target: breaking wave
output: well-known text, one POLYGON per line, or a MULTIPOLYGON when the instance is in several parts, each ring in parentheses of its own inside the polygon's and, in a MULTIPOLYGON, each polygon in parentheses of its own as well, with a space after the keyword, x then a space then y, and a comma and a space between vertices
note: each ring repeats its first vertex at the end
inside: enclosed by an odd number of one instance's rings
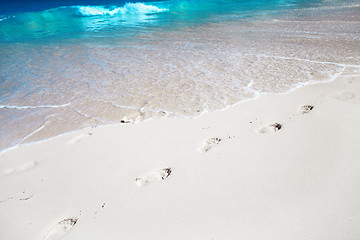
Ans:
POLYGON ((151 5, 147 5, 143 3, 127 3, 122 7, 117 7, 111 6, 113 7, 95 6, 76 6, 72 7, 75 8, 84 16, 108 15, 112 16, 118 14, 142 14, 157 13, 162 12, 170 10, 166 8, 160 8, 156 6, 151 5))
POLYGON ((83 5, 69 6, 63 6, 35 12, 24 12, 18 13, 13 16, 4 16, 0 17, 0 42, 4 41, 25 41, 29 39, 37 39, 47 37, 52 37, 56 36, 63 38, 78 36, 91 31, 97 32, 102 29, 110 28, 115 30, 118 34, 125 27, 135 27, 142 23, 150 24, 154 24, 153 20, 157 18, 156 14, 169 11, 163 2, 158 2, 156 7, 154 4, 146 3, 127 3, 121 6, 87 6, 83 5))

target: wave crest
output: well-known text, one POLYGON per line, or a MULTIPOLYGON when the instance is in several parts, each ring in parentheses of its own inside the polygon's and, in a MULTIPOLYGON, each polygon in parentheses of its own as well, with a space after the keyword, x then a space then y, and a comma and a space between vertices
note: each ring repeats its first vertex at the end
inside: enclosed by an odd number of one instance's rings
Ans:
POLYGON ((147 5, 143 3, 127 3, 122 7, 115 7, 93 6, 75 6, 75 8, 77 8, 81 15, 86 16, 106 15, 110 15, 111 16, 117 14, 142 14, 157 13, 162 12, 170 10, 165 8, 161 8, 151 5, 147 5))

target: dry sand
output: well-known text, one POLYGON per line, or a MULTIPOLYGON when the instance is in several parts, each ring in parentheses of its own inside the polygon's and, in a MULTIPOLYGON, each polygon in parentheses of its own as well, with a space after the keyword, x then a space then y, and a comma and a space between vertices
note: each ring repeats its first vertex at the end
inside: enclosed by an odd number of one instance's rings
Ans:
POLYGON ((359 68, 347 69, 332 82, 306 86, 290 93, 279 95, 269 95, 233 106, 224 111, 208 113, 196 119, 174 119, 166 118, 133 124, 123 124, 88 129, 63 135, 44 142, 23 146, 0 154, 0 240, 38 239, 54 240, 60 238, 64 240, 119 239, 133 240, 146 239, 169 240, 182 239, 285 239, 338 239, 350 240, 360 239, 360 73, 359 68))

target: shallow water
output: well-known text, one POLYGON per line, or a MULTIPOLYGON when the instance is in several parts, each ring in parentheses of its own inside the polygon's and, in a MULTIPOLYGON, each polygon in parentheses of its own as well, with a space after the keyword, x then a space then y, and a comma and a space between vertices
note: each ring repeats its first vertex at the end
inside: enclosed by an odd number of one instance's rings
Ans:
POLYGON ((331 80, 348 67, 359 68, 360 62, 360 31, 359 1, 296 1, 275 0, 265 1, 171 1, 136 3, 132 4, 108 2, 100 6, 81 6, 75 1, 69 2, 65 8, 61 2, 43 9, 24 9, 2 13, 0 24, 0 112, 1 130, 0 149, 23 143, 45 139, 72 130, 106 124, 118 123, 122 120, 137 121, 165 116, 172 117, 195 117, 203 112, 218 110, 242 101, 255 98, 262 94, 286 92, 304 84, 331 80))

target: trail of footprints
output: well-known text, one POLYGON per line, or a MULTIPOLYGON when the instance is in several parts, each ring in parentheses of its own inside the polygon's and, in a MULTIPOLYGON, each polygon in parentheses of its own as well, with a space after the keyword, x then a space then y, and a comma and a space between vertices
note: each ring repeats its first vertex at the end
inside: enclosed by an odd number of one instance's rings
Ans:
MULTIPOLYGON (((73 228, 78 221, 78 218, 74 217, 72 218, 68 218, 63 220, 59 222, 49 229, 49 230, 42 240, 58 240, 62 238, 69 230, 73 228)), ((156 181, 160 181, 164 180, 169 177, 172 172, 172 168, 163 168, 165 169, 158 170, 149 174, 148 174, 143 177, 139 177, 135 179, 136 182, 138 186, 144 186, 152 182, 156 181)), ((103 203, 102 208, 106 207, 105 206, 105 203, 103 203)))
MULTIPOLYGON (((279 123, 274 123, 269 125, 268 125, 256 130, 257 132, 262 134, 271 132, 275 132, 280 130, 283 128, 283 124, 279 123)), ((314 106, 312 105, 303 105, 298 109, 298 113, 302 115, 307 114, 314 109, 314 106)))
MULTIPOLYGON (((44 237, 43 240, 58 240, 64 236, 70 229, 74 227, 78 220, 78 218, 69 218, 61 221, 54 225, 48 232, 44 237)), ((169 177, 174 170, 171 168, 165 168, 149 173, 142 177, 139 177, 135 179, 136 184, 140 187, 145 186, 153 182, 163 181, 169 177)), ((208 152, 219 144, 223 140, 217 137, 213 137, 204 141, 199 150, 204 153, 208 152)), ((260 133, 274 132, 278 131, 282 129, 282 124, 278 123, 274 123, 256 130, 260 133)), ((314 106, 310 105, 305 105, 300 107, 299 112, 301 114, 306 114, 313 110, 314 106)))

